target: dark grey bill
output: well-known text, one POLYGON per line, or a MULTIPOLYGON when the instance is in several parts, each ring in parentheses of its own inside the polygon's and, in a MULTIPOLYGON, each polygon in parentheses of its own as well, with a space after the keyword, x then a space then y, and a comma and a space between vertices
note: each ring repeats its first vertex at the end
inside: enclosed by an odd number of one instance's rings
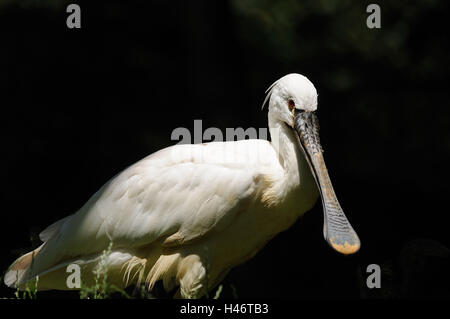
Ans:
POLYGON ((324 160, 318 132, 319 128, 317 116, 312 112, 295 110, 294 118, 295 124, 295 129, 298 135, 298 139, 299 145, 308 161, 311 170, 321 194, 324 214, 324 236, 329 245, 342 254, 352 254, 358 251, 360 247, 360 240, 345 215, 336 197, 324 160))

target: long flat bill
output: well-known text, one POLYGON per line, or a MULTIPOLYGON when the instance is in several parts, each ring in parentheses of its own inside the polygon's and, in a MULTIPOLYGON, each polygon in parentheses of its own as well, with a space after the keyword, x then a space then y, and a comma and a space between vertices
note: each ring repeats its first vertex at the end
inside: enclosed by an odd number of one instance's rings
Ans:
POLYGON ((358 236, 349 222, 340 205, 337 199, 326 168, 322 153, 317 153, 311 159, 317 169, 317 179, 321 193, 324 215, 324 236, 329 245, 342 254, 352 254, 357 252, 360 248, 360 241, 358 236))
POLYGON ((322 200, 324 215, 324 236, 329 245, 337 251, 345 255, 356 253, 360 248, 360 240, 345 215, 338 201, 331 182, 324 160, 318 132, 319 128, 317 118, 315 114, 311 112, 302 112, 296 110, 295 117, 295 130, 297 131, 299 144, 307 160, 320 192, 322 200))

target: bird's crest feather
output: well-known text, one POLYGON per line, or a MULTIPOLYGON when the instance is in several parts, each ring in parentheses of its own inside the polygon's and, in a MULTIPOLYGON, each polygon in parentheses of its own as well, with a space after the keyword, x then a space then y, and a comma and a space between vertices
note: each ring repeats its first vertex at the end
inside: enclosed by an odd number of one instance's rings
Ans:
POLYGON ((269 100, 272 93, 272 91, 274 87, 278 82, 280 80, 275 81, 271 86, 270 84, 270 87, 265 91, 266 95, 266 96, 262 105, 261 110, 263 110, 265 105, 268 101, 269 100))

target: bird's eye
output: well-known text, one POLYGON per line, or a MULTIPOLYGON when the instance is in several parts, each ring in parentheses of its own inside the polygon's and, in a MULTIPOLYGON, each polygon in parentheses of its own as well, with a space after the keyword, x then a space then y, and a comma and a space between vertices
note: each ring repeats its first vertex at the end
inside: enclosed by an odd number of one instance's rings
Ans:
POLYGON ((288 102, 288 106, 290 110, 290 111, 294 110, 295 106, 295 102, 291 99, 289 99, 288 102))

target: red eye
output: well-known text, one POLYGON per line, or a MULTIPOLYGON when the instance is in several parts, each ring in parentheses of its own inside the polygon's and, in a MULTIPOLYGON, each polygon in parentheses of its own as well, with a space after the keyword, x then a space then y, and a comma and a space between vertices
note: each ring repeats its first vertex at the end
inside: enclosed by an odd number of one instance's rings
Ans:
POLYGON ((292 111, 295 107, 295 102, 291 99, 289 99, 288 102, 289 109, 292 111))

